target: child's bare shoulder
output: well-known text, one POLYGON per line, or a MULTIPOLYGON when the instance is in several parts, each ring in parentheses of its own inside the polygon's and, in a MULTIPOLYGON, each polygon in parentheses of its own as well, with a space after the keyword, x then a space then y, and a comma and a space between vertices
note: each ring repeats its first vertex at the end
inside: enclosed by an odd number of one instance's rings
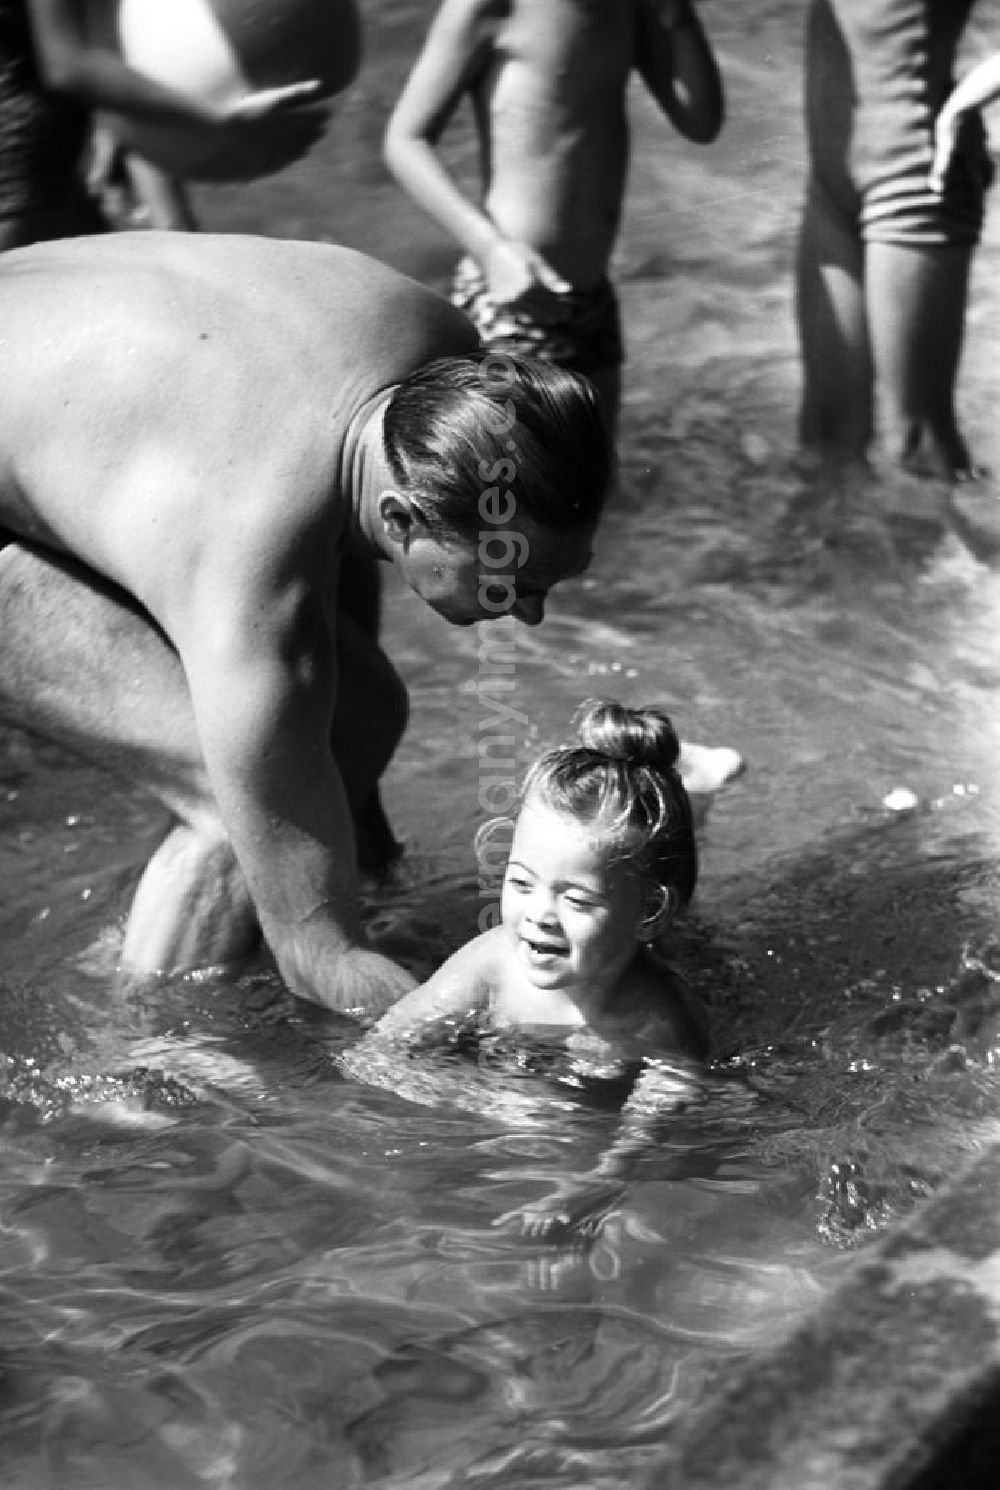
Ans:
POLYGON ((488 1004, 501 969, 502 928, 498 927, 486 931, 458 948, 424 983, 407 993, 382 1016, 375 1028, 376 1035, 403 1036, 432 1021, 488 1004))
POLYGON ((508 934, 502 925, 497 925, 479 934, 458 950, 454 957, 460 958, 465 969, 469 971, 474 971, 486 981, 491 981, 498 976, 504 964, 508 940, 508 934))
POLYGON ((651 954, 643 957, 633 972, 628 993, 628 1003, 632 1012, 634 1037, 642 1044, 646 1056, 684 1054, 702 1062, 708 1056, 710 1044, 708 1015, 703 1003, 683 977, 659 957, 651 954))

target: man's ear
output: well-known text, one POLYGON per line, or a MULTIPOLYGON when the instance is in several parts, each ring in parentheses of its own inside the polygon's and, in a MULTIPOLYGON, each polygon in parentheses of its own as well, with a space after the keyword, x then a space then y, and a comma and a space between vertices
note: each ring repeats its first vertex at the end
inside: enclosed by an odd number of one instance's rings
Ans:
POLYGON ((679 898, 676 891, 650 880, 643 886, 643 908, 641 917, 636 927, 636 937, 643 942, 653 942, 663 935, 667 926, 679 908, 679 898))
POLYGON ((377 511, 386 535, 390 542, 406 547, 417 528, 426 529, 426 519, 418 504, 410 497, 391 488, 381 492, 377 500, 377 511))

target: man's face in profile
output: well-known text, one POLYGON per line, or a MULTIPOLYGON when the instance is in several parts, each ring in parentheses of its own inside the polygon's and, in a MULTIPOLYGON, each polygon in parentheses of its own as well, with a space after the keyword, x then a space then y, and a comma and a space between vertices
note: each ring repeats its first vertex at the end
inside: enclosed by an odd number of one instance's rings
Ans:
POLYGON ((452 624, 463 626, 509 614, 528 625, 538 625, 543 618, 547 594, 557 583, 585 572, 592 556, 593 530, 557 532, 516 516, 508 525, 485 529, 477 538, 462 535, 451 539, 425 531, 413 537, 406 553, 398 560, 410 587, 434 610, 452 624))

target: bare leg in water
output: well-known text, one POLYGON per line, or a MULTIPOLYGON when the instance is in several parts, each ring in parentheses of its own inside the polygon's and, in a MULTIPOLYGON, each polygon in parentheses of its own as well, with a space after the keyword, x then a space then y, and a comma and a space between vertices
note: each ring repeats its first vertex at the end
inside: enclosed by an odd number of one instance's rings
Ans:
POLYGON ((796 307, 804 382, 800 419, 800 437, 803 445, 816 453, 828 467, 846 467, 866 460, 874 431, 874 371, 866 312, 863 244, 819 201, 808 202, 799 238, 796 286, 796 307))
POLYGON ((957 378, 964 331, 972 247, 960 244, 920 246, 873 242, 866 246, 866 302, 880 402, 884 439, 891 457, 904 465, 926 458, 933 473, 948 478, 967 479, 976 474, 958 423, 955 402, 957 378))

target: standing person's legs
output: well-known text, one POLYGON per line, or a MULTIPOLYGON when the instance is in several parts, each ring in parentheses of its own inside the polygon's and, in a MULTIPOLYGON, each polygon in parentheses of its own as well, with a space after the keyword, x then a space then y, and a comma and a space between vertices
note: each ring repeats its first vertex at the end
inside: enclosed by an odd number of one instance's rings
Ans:
MULTIPOLYGON (((178 819, 144 870, 127 920, 122 963, 144 973, 232 962, 250 951, 259 939, 256 915, 218 812, 204 766, 183 669, 175 651, 144 611, 128 596, 75 563, 10 544, 0 552, 0 717, 62 744, 152 796, 178 819)), ((353 806, 365 800, 389 760, 405 724, 405 691, 386 658, 345 620, 338 650, 339 689, 332 744, 353 806)))
POLYGON ((872 242, 867 245, 866 270, 868 313, 880 400, 880 416, 887 447, 895 458, 906 461, 924 444, 940 473, 948 476, 970 472, 970 456, 959 429, 955 407, 955 392, 964 328, 972 247, 964 244, 924 245, 872 242))
POLYGON ((799 237, 796 273, 796 313, 804 380, 799 426, 801 442, 835 464, 864 459, 874 432, 874 376, 865 301, 863 248, 859 236, 812 194, 806 204, 799 237))

